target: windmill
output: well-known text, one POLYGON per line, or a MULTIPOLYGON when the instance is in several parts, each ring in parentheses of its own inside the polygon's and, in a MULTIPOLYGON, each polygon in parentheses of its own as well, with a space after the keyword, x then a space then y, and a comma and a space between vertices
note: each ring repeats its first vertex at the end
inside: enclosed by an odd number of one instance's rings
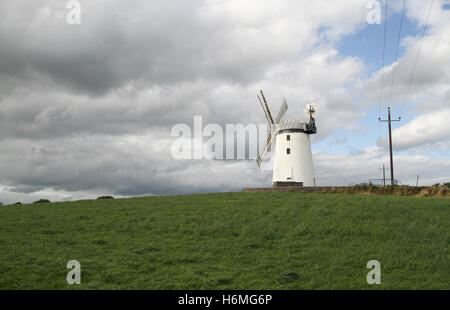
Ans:
POLYGON ((318 108, 316 104, 308 104, 304 111, 306 121, 300 117, 283 120, 288 108, 285 98, 274 121, 262 89, 257 96, 269 124, 270 131, 268 135, 264 146, 256 160, 259 167, 271 160, 273 165, 273 174, 272 187, 293 186, 315 186, 310 138, 309 135, 316 133, 315 118, 315 113, 318 108))

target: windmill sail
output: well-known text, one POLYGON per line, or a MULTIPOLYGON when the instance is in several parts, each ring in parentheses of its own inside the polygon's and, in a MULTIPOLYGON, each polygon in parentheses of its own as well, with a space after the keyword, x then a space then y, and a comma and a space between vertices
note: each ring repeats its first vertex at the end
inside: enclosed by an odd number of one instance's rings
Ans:
POLYGON ((261 100, 261 99, 258 94, 257 97, 259 101, 261 104, 261 106, 264 112, 266 119, 269 124, 270 128, 274 127, 273 126, 273 120, 271 123, 270 112, 267 107, 267 110, 266 108, 267 104, 266 107, 261 100))
POLYGON ((270 126, 271 131, 268 135, 264 146, 257 158, 257 164, 261 169, 261 163, 267 161, 267 155, 271 153, 272 145, 274 144, 276 136, 278 125, 283 118, 288 108, 286 100, 284 99, 280 108, 277 114, 275 122, 271 114, 266 100, 264 94, 262 90, 260 91, 261 98, 258 94, 257 97, 265 114, 267 120, 270 126))
POLYGON ((288 106, 286 100, 287 99, 284 99, 282 104, 277 115, 275 123, 278 125, 284 116, 288 108, 288 106))
POLYGON ((262 90, 260 90, 261 96, 263 100, 264 103, 264 107, 263 108, 265 112, 267 115, 269 123, 272 127, 274 124, 274 122, 271 114, 266 100, 262 90))
POLYGON ((271 146, 273 142, 275 134, 273 132, 268 135, 265 145, 258 156, 256 161, 258 165, 259 168, 262 162, 265 155, 265 154, 270 152, 271 146))

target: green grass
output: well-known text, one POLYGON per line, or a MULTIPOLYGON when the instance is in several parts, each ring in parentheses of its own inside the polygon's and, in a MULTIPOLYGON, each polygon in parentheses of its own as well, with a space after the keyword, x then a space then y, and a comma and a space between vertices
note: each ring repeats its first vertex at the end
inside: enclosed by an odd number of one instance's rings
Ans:
POLYGON ((222 193, 213 194, 85 201, 0 207, 0 289, 450 289, 449 245, 450 198, 434 198, 333 194, 269 193, 222 193), (368 285, 366 281, 366 263, 373 259, 381 262, 381 285, 368 285), (81 264, 81 285, 66 284, 67 261, 77 259, 81 264))

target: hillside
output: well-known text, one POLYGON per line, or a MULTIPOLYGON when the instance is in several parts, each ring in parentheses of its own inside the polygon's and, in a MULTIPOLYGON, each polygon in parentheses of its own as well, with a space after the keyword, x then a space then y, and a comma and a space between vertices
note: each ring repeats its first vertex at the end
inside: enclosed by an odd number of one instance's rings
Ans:
POLYGON ((333 194, 270 193, 221 193, 197 195, 148 197, 126 199, 81 201, 0 207, 0 289, 334 289, 450 289, 449 243, 450 211, 450 198, 442 198, 333 194), (380 261, 382 271, 382 285, 368 285, 366 281, 366 263, 373 259, 380 261), (69 286, 66 282, 66 263, 73 258, 81 263, 81 284, 69 286))

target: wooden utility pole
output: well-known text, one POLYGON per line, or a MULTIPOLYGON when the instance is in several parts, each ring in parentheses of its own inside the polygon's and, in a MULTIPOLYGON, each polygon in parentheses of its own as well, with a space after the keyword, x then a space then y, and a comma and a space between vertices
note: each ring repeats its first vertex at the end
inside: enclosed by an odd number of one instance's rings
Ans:
POLYGON ((400 116, 398 120, 391 120, 390 107, 388 107, 388 119, 386 120, 381 120, 381 118, 379 118, 379 121, 382 122, 388 122, 389 134, 389 141, 390 161, 390 170, 391 182, 391 186, 395 185, 394 184, 394 176, 393 161, 392 142, 391 123, 392 122, 396 121, 400 121, 401 120, 400 116))

